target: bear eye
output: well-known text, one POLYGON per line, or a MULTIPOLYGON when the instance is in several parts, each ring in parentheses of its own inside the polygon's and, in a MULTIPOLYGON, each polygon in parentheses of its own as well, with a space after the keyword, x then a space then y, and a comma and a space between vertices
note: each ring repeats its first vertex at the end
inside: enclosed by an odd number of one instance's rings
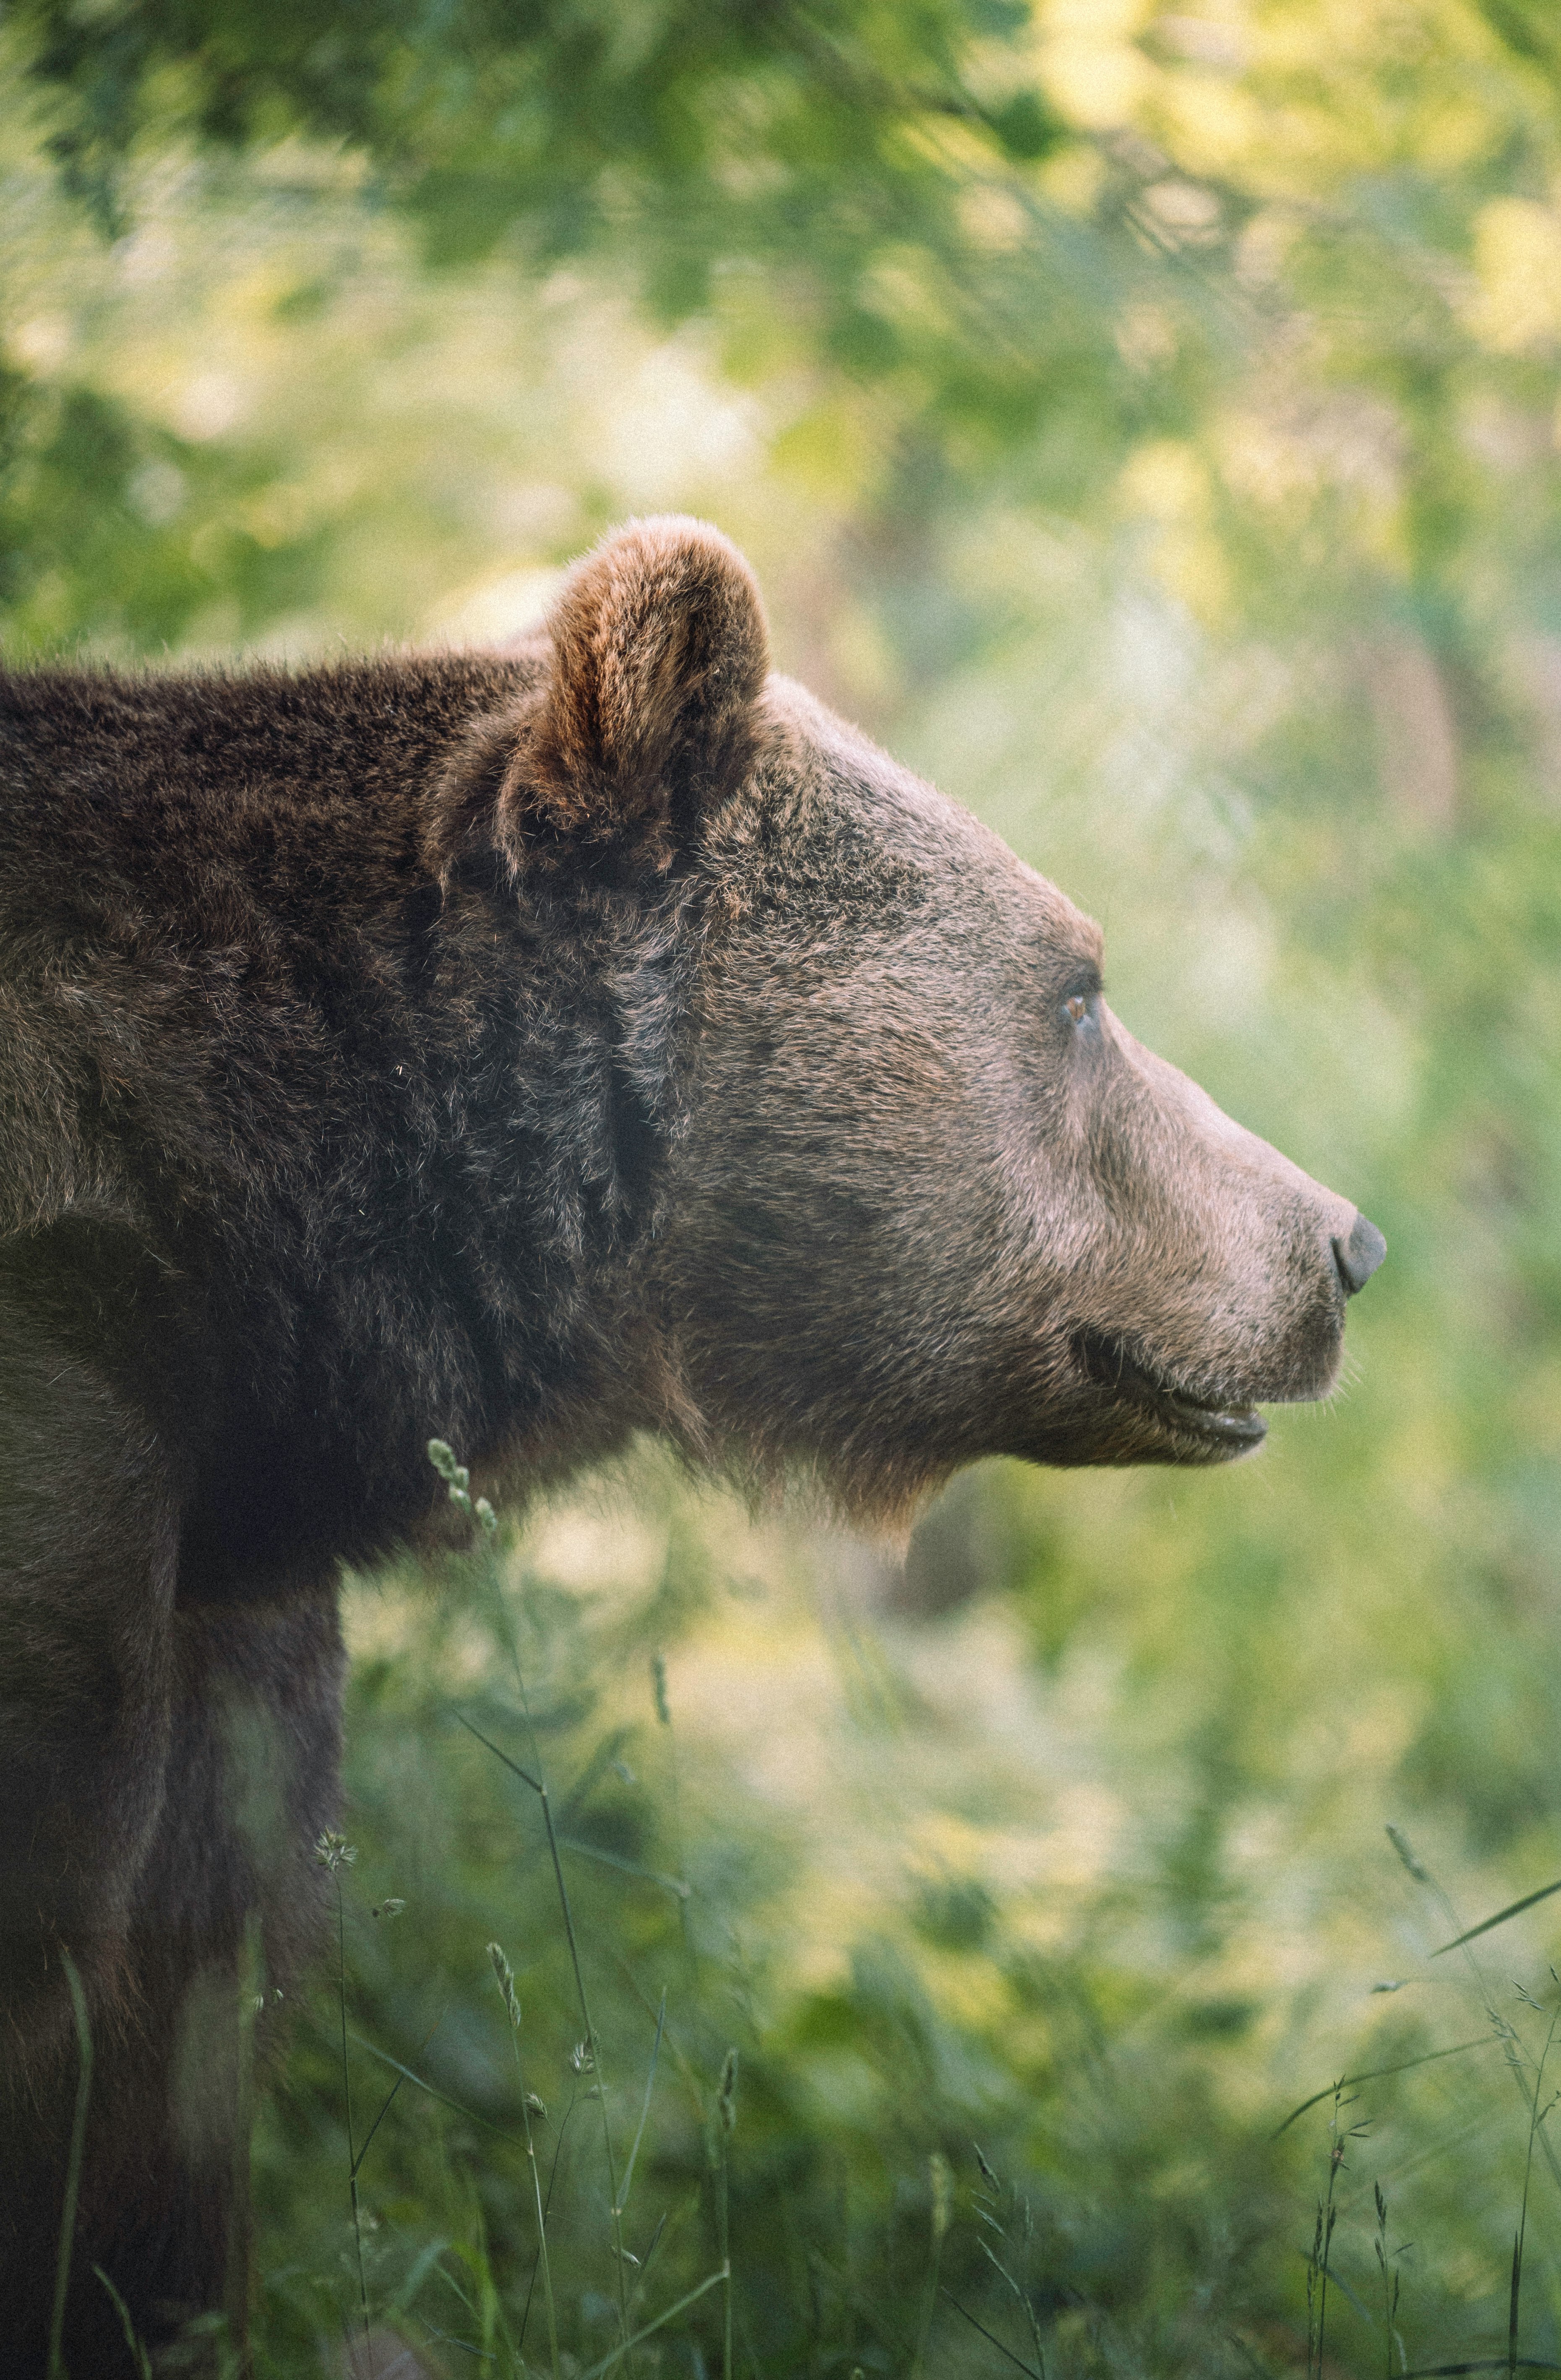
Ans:
POLYGON ((1071 1020, 1076 1024, 1083 1022, 1088 1011, 1088 1001, 1082 994, 1073 993, 1067 997, 1066 1003, 1067 1011, 1071 1020))

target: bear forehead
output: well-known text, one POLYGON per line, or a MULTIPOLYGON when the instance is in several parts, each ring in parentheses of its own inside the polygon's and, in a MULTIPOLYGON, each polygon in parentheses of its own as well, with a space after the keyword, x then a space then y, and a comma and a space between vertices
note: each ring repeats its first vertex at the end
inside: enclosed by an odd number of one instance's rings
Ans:
POLYGON ((886 865, 896 870, 912 869, 925 880, 933 916, 945 930, 979 936, 993 945, 1010 943, 1065 970, 1100 971, 1104 941, 1100 927, 957 800, 909 769, 796 682, 772 674, 765 691, 772 724, 788 752, 787 791, 805 785, 807 809, 846 818, 881 848, 886 865))

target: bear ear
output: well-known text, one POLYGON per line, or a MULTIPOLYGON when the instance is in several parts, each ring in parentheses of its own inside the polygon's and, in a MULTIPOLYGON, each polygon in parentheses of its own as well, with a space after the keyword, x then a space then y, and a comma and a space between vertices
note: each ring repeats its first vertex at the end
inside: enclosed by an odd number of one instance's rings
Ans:
POLYGON ((548 622, 554 659, 531 734, 514 756, 499 793, 499 833, 513 848, 530 841, 530 828, 601 842, 631 832, 655 845, 658 864, 667 864, 676 834, 736 785, 750 756, 756 735, 755 707, 769 663, 767 631, 757 583, 741 555, 715 528, 691 518, 671 516, 629 523, 573 569, 548 622))

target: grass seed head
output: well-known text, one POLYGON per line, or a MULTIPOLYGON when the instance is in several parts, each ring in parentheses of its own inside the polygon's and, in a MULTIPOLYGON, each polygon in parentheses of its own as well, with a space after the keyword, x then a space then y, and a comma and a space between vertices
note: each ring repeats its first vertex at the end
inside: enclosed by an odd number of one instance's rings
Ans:
POLYGON ((948 2161, 940 2151, 933 2151, 929 2157, 929 2174, 932 2199, 931 2222, 934 2246, 940 2245, 948 2230, 952 2217, 953 2197, 953 2175, 948 2161))
POLYGON ((1429 1872, 1419 1860, 1403 1831, 1390 1821, 1384 1828, 1397 1855, 1409 1874, 1417 1881, 1429 1884, 1432 1880, 1429 1872))
POLYGON ((487 1945, 489 1958, 493 1965, 507 2016, 514 2030, 518 2031, 520 2023, 520 2009, 512 1969, 500 1945, 494 1940, 487 1945))

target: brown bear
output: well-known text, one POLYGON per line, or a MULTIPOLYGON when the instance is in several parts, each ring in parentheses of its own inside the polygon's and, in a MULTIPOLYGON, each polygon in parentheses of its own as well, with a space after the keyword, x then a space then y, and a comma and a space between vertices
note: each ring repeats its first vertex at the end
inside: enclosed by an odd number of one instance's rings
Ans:
POLYGON ((416 1529, 442 1491, 424 1453, 432 1434, 517 1485, 546 1479, 646 1428, 752 1477, 808 1470, 850 1512, 898 1517, 959 1464, 997 1452, 1054 1463, 1225 1461, 1262 1438, 1258 1402, 1318 1397, 1335 1377, 1346 1302, 1382 1257, 1381 1235, 1128 1037, 1102 999, 1099 931, 979 824, 768 667, 764 616, 747 565, 711 528, 670 518, 630 525, 574 571, 543 636, 511 656, 440 655, 200 676, 41 669, 4 679, 0 715, 0 2364, 43 2370, 79 2064, 69 1971, 84 1989, 94 2058, 64 2338, 77 2380, 118 2370, 125 2345, 99 2265, 153 2346, 193 2311, 241 2301, 238 1982, 256 1958, 285 1985, 311 1949, 324 1885, 311 1848, 335 1816, 341 1672, 336 1576, 416 1529))

